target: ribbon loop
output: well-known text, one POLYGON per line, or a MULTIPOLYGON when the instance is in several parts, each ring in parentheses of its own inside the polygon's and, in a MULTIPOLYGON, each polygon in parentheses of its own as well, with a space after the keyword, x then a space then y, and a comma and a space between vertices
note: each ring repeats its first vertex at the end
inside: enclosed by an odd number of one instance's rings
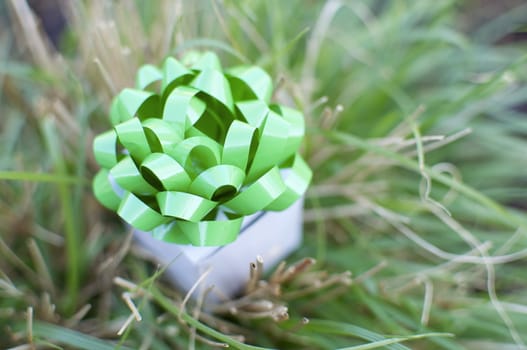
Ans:
POLYGON ((159 192, 156 197, 160 207, 161 213, 166 216, 170 216, 179 219, 186 220, 192 222, 198 222, 206 216, 210 211, 216 207, 216 202, 211 201, 199 196, 190 193, 173 191, 166 191, 164 192, 159 192))
POLYGON ((312 173, 306 162, 298 154, 294 156, 294 161, 292 167, 281 171, 282 175, 286 187, 285 191, 266 207, 265 210, 278 211, 284 210, 297 201, 299 197, 303 195, 307 189, 312 177, 312 173))
POLYGON ((231 124, 227 133, 224 144, 222 158, 222 164, 229 164, 235 166, 244 171, 246 171, 254 146, 256 137, 255 128, 247 124, 235 120, 231 124))
POLYGON ((192 243, 189 240, 183 232, 180 227, 174 220, 172 222, 158 226, 151 231, 152 237, 161 241, 169 243, 180 244, 187 245, 192 243))
POLYGON ((158 152, 171 153, 175 148, 184 138, 184 130, 179 128, 177 124, 172 124, 162 119, 151 118, 144 121, 142 124, 144 132, 151 150, 154 152, 158 152))
POLYGON ((190 187, 190 191, 206 198, 217 201, 235 195, 242 185, 245 178, 245 173, 240 168, 230 165, 222 164, 209 168, 198 175, 192 183, 190 187))
POLYGON ((126 156, 110 170, 110 174, 118 185, 123 189, 128 191, 142 195, 148 195, 155 194, 158 190, 154 187, 143 178, 134 161, 130 156, 126 156))
POLYGON ((161 88, 164 96, 172 90, 170 87, 183 77, 192 75, 191 71, 189 70, 182 64, 177 60, 172 57, 169 57, 165 59, 162 70, 163 71, 162 84, 161 88))
POLYGON ((114 189, 114 188, 109 179, 109 171, 106 169, 101 169, 94 178, 92 186, 94 194, 97 199, 102 205, 111 210, 117 210, 121 201, 121 199, 114 189))
POLYGON ((252 101, 245 101, 236 103, 236 107, 239 112, 244 120, 250 125, 256 128, 260 128, 264 122, 269 110, 268 106, 262 101, 258 100, 252 101))
POLYGON ((265 103, 269 103, 272 95, 272 81, 270 77, 264 70, 259 67, 255 66, 242 66, 240 67, 233 68, 228 71, 231 76, 238 79, 245 84, 248 89, 259 99, 265 102, 265 103))
POLYGON ((264 209, 281 195, 284 191, 286 187, 281 177, 278 167, 275 166, 251 185, 240 192, 237 196, 223 204, 227 208, 233 212, 243 215, 250 215, 264 209))
POLYGON ((181 129, 186 130, 191 125, 190 120, 195 120, 199 118, 206 108, 205 104, 193 97, 200 91, 193 88, 185 86, 175 88, 168 96, 163 111, 163 119, 169 122, 176 124, 181 129))
POLYGON ((183 232, 193 246, 213 246, 224 245, 230 243, 236 239, 237 235, 240 230, 242 222, 242 217, 229 220, 202 221, 197 223, 189 222, 180 222, 179 224, 183 232))
POLYGON ((191 180, 181 165, 168 155, 160 153, 152 153, 145 159, 141 165, 141 172, 143 176, 149 183, 157 185, 156 188, 172 191, 177 190, 183 191, 187 189, 191 180))
POLYGON ((136 87, 141 90, 146 88, 150 85, 157 81, 161 80, 163 76, 161 71, 155 66, 148 64, 141 67, 138 71, 136 82, 136 87))
POLYGON ((263 127, 259 129, 260 133, 260 140, 250 169, 248 175, 248 180, 250 181, 256 178, 269 168, 280 163, 296 151, 295 149, 287 149, 286 147, 288 139, 289 129, 289 123, 272 111, 270 111, 265 120, 263 127))
POLYGON ((141 123, 138 118, 132 118, 115 126, 115 130, 117 134, 119 141, 128 151, 131 156, 136 160, 141 161, 151 153, 150 147, 141 123))
POLYGON ((191 83, 190 86, 202 91, 220 102, 231 111, 234 111, 233 99, 228 82, 224 75, 219 70, 207 68, 202 70, 191 83))
POLYGON ((114 166, 118 162, 117 155, 117 135, 115 130, 110 130, 95 137, 93 145, 93 149, 96 161, 103 168, 110 168, 114 166))
POLYGON ((289 123, 288 134, 288 138, 286 148, 288 150, 296 150, 300 147, 305 131, 305 125, 303 115, 299 111, 283 106, 273 105, 275 106, 270 107, 285 119, 289 123))
POLYGON ((200 172, 208 168, 219 164, 221 156, 221 146, 213 140, 204 136, 196 136, 186 139, 179 144, 170 155, 187 169, 189 175, 195 176, 200 172))
POLYGON ((117 211, 118 215, 132 226, 144 231, 148 231, 152 230, 158 226, 167 222, 167 218, 164 217, 141 200, 132 193, 128 192, 124 197, 117 211))
POLYGON ((138 112, 140 108, 146 101, 152 97, 156 96, 154 93, 146 91, 134 89, 127 88, 122 91, 117 97, 112 105, 111 115, 110 115, 113 125, 123 122, 130 119, 134 118, 138 112))

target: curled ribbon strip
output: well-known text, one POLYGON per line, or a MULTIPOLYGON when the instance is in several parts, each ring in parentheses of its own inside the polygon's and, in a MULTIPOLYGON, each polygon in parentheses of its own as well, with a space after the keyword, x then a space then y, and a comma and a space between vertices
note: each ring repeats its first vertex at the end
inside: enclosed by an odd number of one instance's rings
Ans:
POLYGON ((240 230, 243 217, 264 210, 280 211, 286 209, 304 194, 313 174, 298 152, 304 133, 304 117, 298 110, 271 103, 272 83, 266 72, 255 66, 242 66, 223 71, 217 56, 211 52, 191 56, 194 62, 186 65, 171 57, 167 58, 161 68, 146 64, 138 70, 136 89, 124 89, 113 101, 110 112, 113 129, 96 136, 93 145, 95 157, 101 169, 92 182, 95 197, 106 207, 117 212, 120 217, 135 228, 150 232, 155 238, 168 242, 201 246, 225 245, 235 240, 240 230))

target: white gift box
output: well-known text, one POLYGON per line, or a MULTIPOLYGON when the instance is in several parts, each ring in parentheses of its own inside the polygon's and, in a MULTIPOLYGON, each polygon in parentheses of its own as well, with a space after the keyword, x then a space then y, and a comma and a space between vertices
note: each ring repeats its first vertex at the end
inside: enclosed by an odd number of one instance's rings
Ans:
POLYGON ((143 247, 162 265, 166 268, 163 276, 185 294, 196 284, 193 295, 194 299, 211 286, 213 287, 205 302, 213 303, 233 297, 242 291, 249 278, 249 272, 250 264, 255 262, 257 256, 263 257, 264 267, 267 271, 286 257, 290 253, 298 248, 302 240, 302 223, 303 197, 286 210, 279 212, 261 212, 244 218, 241 231, 237 239, 233 242, 227 245, 219 247, 197 247, 163 242, 152 237, 150 233, 134 230, 134 239, 143 247), (202 280, 196 285, 201 276, 202 280))

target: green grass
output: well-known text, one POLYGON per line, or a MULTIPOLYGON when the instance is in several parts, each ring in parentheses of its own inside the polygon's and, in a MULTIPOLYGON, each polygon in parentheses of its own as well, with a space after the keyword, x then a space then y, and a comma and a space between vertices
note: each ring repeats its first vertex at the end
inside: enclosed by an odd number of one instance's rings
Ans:
POLYGON ((172 349, 230 347, 237 349, 277 348, 282 349, 442 349, 521 348, 527 341, 527 284, 524 271, 527 248, 526 182, 521 167, 527 160, 527 125, 524 111, 527 99, 525 42, 496 43, 497 39, 526 28, 527 6, 521 5, 465 32, 461 30, 476 2, 387 0, 365 1, 181 1, 120 1, 104 7, 95 2, 69 3, 72 30, 64 39, 61 57, 42 46, 21 1, 9 1, 0 5, 11 14, 0 23, 0 102, 2 109, 0 147, 0 347, 107 349, 172 349), (179 56, 190 49, 211 49, 219 53, 224 64, 257 63, 270 73, 278 87, 275 100, 303 109, 308 129, 303 151, 314 171, 314 180, 306 198, 304 245, 287 260, 293 261, 312 256, 318 261, 311 271, 283 284, 283 298, 265 294, 261 297, 276 307, 288 306, 289 321, 197 312, 195 305, 182 305, 183 296, 159 279, 155 267, 133 248, 121 222, 95 202, 89 185, 96 168, 90 145, 94 135, 108 127, 108 103, 118 90, 133 85, 136 68, 145 63, 159 64, 167 54, 179 56), (336 280, 335 284, 310 294, 288 299, 306 288, 306 279, 336 280), (143 318, 117 334, 132 313, 121 296, 128 291, 143 318), (344 271, 352 271, 351 286, 344 271))

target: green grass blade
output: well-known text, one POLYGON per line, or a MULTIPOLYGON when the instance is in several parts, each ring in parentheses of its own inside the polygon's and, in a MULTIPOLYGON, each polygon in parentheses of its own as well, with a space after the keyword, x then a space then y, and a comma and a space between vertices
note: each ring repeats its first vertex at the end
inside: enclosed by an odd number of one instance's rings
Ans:
POLYGON ((337 349, 340 350, 363 350, 376 349, 381 347, 385 347, 387 346, 405 341, 420 339, 431 337, 446 336, 453 336, 452 334, 444 333, 424 333, 426 334, 415 335, 413 336, 399 337, 388 339, 377 341, 370 343, 362 345, 355 346, 337 349))
MULTIPOLYGON (((62 208, 64 219, 64 228, 66 239, 67 263, 66 281, 68 290, 67 300, 65 308, 69 314, 74 312, 78 298, 81 275, 81 262, 83 259, 82 254, 83 250, 80 245, 81 233, 81 228, 79 224, 77 213, 73 212, 74 204, 72 200, 72 189, 67 185, 63 183, 58 183, 58 193, 62 208)), ((58 174, 64 176, 67 172, 60 146, 58 143, 60 138, 51 119, 45 119, 42 124, 42 130, 46 144, 55 168, 58 174)))
MULTIPOLYGON (((55 342, 66 345, 72 348, 87 350, 112 350, 116 347, 113 343, 101 340, 92 336, 84 334, 74 330, 51 324, 42 322, 35 322, 33 328, 33 335, 36 337, 40 337, 55 342)), ((122 346, 121 349, 126 350, 132 350, 131 348, 122 346)))
POLYGON ((86 180, 81 178, 65 175, 58 174, 44 173, 31 172, 15 171, 0 171, 0 180, 24 181, 33 182, 51 183, 62 184, 74 184, 78 185, 83 184, 89 184, 86 180))
MULTIPOLYGON (((384 336, 361 327, 348 323, 325 320, 310 319, 310 322, 302 328, 302 332, 311 332, 328 334, 346 336, 352 337, 375 342, 389 340, 384 336)), ((395 344, 387 344, 387 349, 396 350, 410 350, 406 346, 399 344, 396 341, 395 344)))

